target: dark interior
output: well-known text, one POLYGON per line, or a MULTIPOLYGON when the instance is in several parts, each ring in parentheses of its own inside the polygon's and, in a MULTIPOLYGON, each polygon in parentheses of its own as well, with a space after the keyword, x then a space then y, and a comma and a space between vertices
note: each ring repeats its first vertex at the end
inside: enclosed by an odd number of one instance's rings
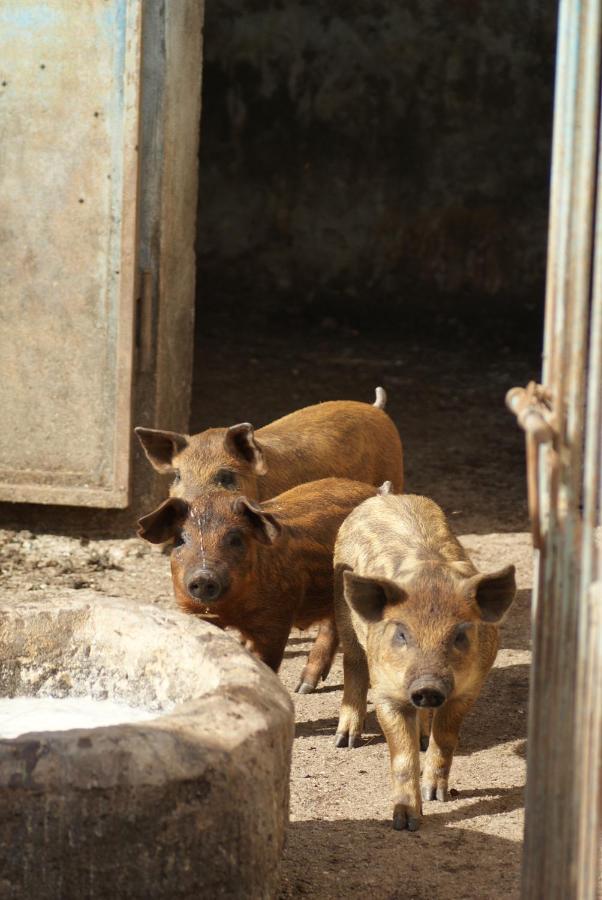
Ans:
POLYGON ((553 87, 556 4, 467 0, 453 4, 442 2, 264 3, 216 0, 207 4, 199 185, 197 330, 191 430, 248 419, 258 427, 298 407, 334 398, 372 400, 375 385, 384 385, 406 449, 407 489, 438 499, 460 532, 527 529, 522 436, 503 402, 506 389, 540 377, 553 87))

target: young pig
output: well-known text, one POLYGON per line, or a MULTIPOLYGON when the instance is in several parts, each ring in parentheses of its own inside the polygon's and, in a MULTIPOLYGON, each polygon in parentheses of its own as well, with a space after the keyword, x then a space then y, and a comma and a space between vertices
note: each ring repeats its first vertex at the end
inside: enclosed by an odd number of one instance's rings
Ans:
POLYGON ((376 487, 348 480, 329 478, 300 485, 260 505, 243 496, 217 490, 205 494, 190 503, 181 498, 170 498, 151 514, 140 519, 139 535, 151 542, 160 543, 175 537, 171 558, 174 592, 179 605, 191 613, 202 613, 207 608, 217 613, 222 624, 235 626, 250 643, 252 648, 268 666, 278 672, 292 625, 303 628, 319 621, 325 622, 311 650, 301 678, 302 692, 310 692, 328 673, 338 642, 334 621, 332 556, 336 534, 342 522, 353 508, 376 492, 376 487))
POLYGON ((389 747, 393 787, 393 827, 417 830, 421 814, 419 747, 428 744, 422 779, 422 799, 446 800, 449 774, 461 724, 477 697, 498 651, 498 626, 515 597, 514 565, 491 574, 479 574, 449 527, 441 509, 427 497, 384 495, 367 500, 351 513, 340 529, 335 548, 335 600, 336 622, 344 653, 344 692, 336 738, 337 747, 355 746, 360 740, 365 715, 368 685, 372 686, 377 715, 389 747))
POLYGON ((159 471, 176 475, 169 494, 191 500, 210 487, 221 487, 258 500, 271 498, 299 484, 331 476, 354 479, 376 486, 389 479, 397 492, 403 489, 403 466, 401 441, 395 425, 384 411, 387 395, 379 386, 374 405, 351 401, 332 401, 301 409, 255 431, 250 423, 242 423, 226 428, 213 428, 192 436, 138 427, 135 431, 152 465, 159 471))

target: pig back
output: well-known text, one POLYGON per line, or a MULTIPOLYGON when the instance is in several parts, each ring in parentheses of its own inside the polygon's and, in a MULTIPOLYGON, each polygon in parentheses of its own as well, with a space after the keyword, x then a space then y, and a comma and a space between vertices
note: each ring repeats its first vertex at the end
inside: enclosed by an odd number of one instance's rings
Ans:
POLYGON ((300 484, 261 504, 262 510, 277 517, 281 525, 287 528, 292 536, 299 537, 303 534, 311 534, 315 539, 328 544, 333 548, 335 539, 341 524, 356 507, 368 498, 375 497, 377 488, 371 484, 345 478, 328 477, 300 484))
POLYGON ((331 477, 350 479, 377 486, 388 480, 392 482, 395 491, 403 490, 403 454, 401 440, 397 429, 390 417, 382 410, 369 404, 352 401, 331 401, 294 412, 258 430, 256 435, 266 457, 267 474, 257 482, 261 498, 273 497, 299 484, 331 477))
POLYGON ((294 624, 303 627, 323 615, 332 614, 333 594, 333 554, 336 537, 341 524, 353 509, 369 497, 374 497, 376 488, 372 485, 346 479, 328 478, 299 485, 272 499, 261 503, 262 510, 275 516, 282 528, 285 539, 280 542, 279 564, 307 585, 294 624))

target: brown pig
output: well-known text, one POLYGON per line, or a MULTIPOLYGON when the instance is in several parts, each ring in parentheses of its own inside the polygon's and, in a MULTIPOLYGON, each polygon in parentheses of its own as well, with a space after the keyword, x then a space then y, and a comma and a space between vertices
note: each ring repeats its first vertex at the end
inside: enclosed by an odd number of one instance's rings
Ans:
POLYGON ((175 477, 169 495, 191 500, 210 488, 221 487, 257 500, 271 498, 299 484, 328 477, 356 479, 369 484, 379 485, 389 479, 397 492, 403 489, 403 465, 401 441, 396 427, 384 410, 387 395, 379 386, 374 405, 352 401, 331 401, 301 409, 255 431, 250 423, 242 423, 226 428, 212 428, 191 436, 139 427, 135 429, 150 462, 160 472, 173 473, 175 477))
POLYGON ((323 623, 301 676, 302 692, 310 692, 328 673, 338 642, 334 621, 332 556, 336 534, 342 522, 355 506, 376 493, 376 487, 349 480, 329 478, 300 485, 260 505, 242 495, 217 490, 203 494, 191 503, 181 498, 170 498, 151 514, 140 519, 139 535, 154 544, 174 539, 171 562, 174 591, 179 605, 188 612, 201 614, 207 609, 216 613, 223 624, 236 627, 263 661, 275 671, 279 669, 291 627, 305 628, 319 621, 323 623))
POLYGON ((498 650, 498 626, 515 597, 514 565, 490 574, 479 574, 449 527, 441 509, 433 501, 421 496, 384 494, 368 500, 352 512, 341 527, 335 547, 335 600, 336 622, 344 653, 344 692, 336 738, 337 747, 355 746, 360 741, 366 709, 367 690, 371 683, 377 715, 389 747, 393 788, 393 828, 417 830, 422 812, 421 800, 446 800, 449 774, 461 724, 478 696, 498 650), (420 788, 419 749, 428 746, 420 788))

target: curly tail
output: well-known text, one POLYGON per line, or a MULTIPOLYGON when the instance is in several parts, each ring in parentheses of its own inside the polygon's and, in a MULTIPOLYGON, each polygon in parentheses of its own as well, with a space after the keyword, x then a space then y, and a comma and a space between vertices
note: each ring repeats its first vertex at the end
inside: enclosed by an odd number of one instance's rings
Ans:
POLYGON ((380 409, 385 409, 387 400, 387 396, 386 392, 383 387, 378 386, 375 390, 376 398, 373 404, 374 407, 380 409))

